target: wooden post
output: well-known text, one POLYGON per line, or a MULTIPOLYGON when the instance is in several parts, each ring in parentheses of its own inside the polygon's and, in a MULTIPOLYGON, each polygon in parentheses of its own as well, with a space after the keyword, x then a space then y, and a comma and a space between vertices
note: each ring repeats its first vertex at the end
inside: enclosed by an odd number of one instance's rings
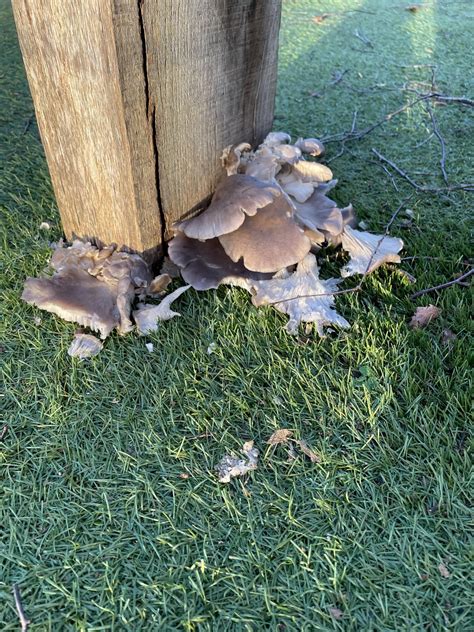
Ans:
POLYGON ((172 222, 198 208, 212 192, 221 173, 219 155, 227 144, 245 141, 257 144, 272 126, 281 0, 13 0, 14 15, 37 119, 66 236, 86 237, 143 252, 152 259, 158 254, 160 245, 169 235, 172 222))

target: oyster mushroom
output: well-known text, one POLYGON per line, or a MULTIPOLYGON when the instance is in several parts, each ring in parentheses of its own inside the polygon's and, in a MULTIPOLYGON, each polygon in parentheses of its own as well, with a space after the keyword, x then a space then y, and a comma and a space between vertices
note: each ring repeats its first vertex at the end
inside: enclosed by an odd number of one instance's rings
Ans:
POLYGON ((259 209, 265 207, 282 193, 278 186, 262 182, 248 175, 234 174, 221 181, 217 188, 210 205, 205 211, 195 217, 176 223, 175 228, 185 233, 185 235, 194 239, 206 240, 235 231, 241 226, 247 216, 255 215, 259 209))
POLYGON ((247 143, 241 143, 237 145, 231 145, 225 148, 221 156, 221 163, 225 170, 228 176, 237 174, 241 163, 242 152, 249 152, 251 149, 251 145, 247 143))
POLYGON ((235 285, 250 290, 251 281, 271 278, 271 274, 256 273, 246 269, 242 262, 233 262, 228 256, 217 238, 203 242, 191 239, 182 233, 178 233, 169 243, 169 254, 172 261, 181 268, 181 274, 186 283, 190 284, 196 290, 216 289, 221 284, 235 285))
POLYGON ((116 302, 115 294, 106 284, 101 282, 81 268, 76 269, 72 267, 50 278, 27 278, 21 298, 28 303, 57 315, 67 321, 72 322, 99 332, 104 340, 120 323, 120 317, 116 302))
POLYGON ((295 215, 299 223, 305 227, 314 231, 324 231, 332 235, 339 235, 343 229, 343 220, 341 210, 337 207, 336 203, 326 196, 324 192, 317 188, 308 200, 305 203, 293 202, 296 209, 295 215))
POLYGON ((286 197, 282 195, 271 204, 259 210, 256 215, 247 217, 243 224, 236 231, 219 236, 219 240, 228 256, 236 263, 242 258, 244 266, 249 270, 260 272, 274 272, 298 262, 308 253, 311 247, 311 242, 292 217, 293 209, 286 197))
POLYGON ((141 334, 147 334, 157 330, 159 322, 168 320, 181 315, 171 309, 171 304, 182 294, 189 289, 190 285, 186 285, 179 288, 161 300, 161 302, 157 305, 138 303, 138 309, 133 312, 133 316, 138 330, 141 334))
POLYGON ((262 144, 266 146, 271 147, 285 143, 290 143, 292 137, 288 133, 280 132, 270 132, 265 138, 262 144))
POLYGON ((325 148, 322 142, 317 139, 313 138, 308 138, 304 139, 299 137, 294 145, 299 148, 301 152, 312 156, 321 156, 325 152, 325 148))
POLYGON ((300 160, 292 166, 292 173, 297 177, 304 182, 311 182, 318 183, 330 181, 333 177, 333 174, 330 168, 320 163, 311 161, 300 160))

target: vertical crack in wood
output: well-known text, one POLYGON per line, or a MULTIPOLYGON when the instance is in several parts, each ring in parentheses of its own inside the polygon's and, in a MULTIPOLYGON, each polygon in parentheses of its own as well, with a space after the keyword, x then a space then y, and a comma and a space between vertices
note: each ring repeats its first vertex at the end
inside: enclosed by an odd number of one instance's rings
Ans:
POLYGON ((138 13, 139 25, 142 53, 142 64, 144 80, 144 87, 146 106, 146 112, 152 138, 153 156, 154 160, 157 202, 160 216, 161 232, 161 250, 164 255, 166 246, 165 240, 166 232, 166 228, 165 214, 162 205, 160 186, 159 162, 156 123, 156 107, 151 98, 148 75, 148 57, 144 22, 143 11, 143 7, 145 0, 138 0, 138 13))

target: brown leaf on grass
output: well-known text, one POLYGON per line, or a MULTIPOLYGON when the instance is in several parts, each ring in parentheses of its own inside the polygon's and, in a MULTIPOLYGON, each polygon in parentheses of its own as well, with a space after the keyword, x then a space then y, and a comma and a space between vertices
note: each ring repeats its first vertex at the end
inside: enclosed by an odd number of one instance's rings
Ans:
POLYGON ((319 455, 309 448, 307 444, 304 440, 297 440, 299 441, 295 441, 295 442, 306 456, 310 458, 311 462, 315 463, 320 463, 321 459, 319 455))
POLYGON ((321 14, 313 16, 312 21, 317 24, 320 24, 328 18, 332 16, 331 15, 330 13, 325 13, 321 14))
POLYGON ((405 9, 403 10, 408 11, 414 13, 423 8, 423 5, 419 4, 414 4, 403 8, 405 9))
POLYGON ((259 452, 258 449, 254 448, 254 441, 248 441, 243 444, 241 452, 246 458, 243 459, 232 454, 224 456, 215 468, 219 477, 219 482, 224 483, 229 483, 232 478, 242 476, 251 471, 256 470, 259 452))
POLYGON ((417 308, 409 324, 411 328, 415 329, 422 328, 426 327, 431 321, 437 319, 441 313, 441 310, 437 307, 430 304, 430 305, 417 308))
POLYGON ((444 578, 449 578, 451 575, 446 565, 442 562, 438 565, 438 569, 440 573, 440 575, 444 578))
POLYGON ((273 446, 281 444, 286 444, 293 433, 291 430, 285 429, 277 429, 271 436, 266 443, 273 446))
POLYGON ((330 609, 329 607, 329 613, 333 619, 339 620, 343 617, 343 613, 339 608, 335 607, 331 607, 330 609))

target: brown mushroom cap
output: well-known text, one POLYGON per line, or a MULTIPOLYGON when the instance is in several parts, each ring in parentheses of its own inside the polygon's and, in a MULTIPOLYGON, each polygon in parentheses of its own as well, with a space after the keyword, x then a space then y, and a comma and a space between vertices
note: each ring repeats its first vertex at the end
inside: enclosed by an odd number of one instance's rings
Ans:
POLYGON ((25 283, 22 299, 28 303, 55 314, 68 321, 73 322, 100 332, 102 338, 107 337, 112 330, 120 324, 119 310, 117 309, 115 293, 105 284, 81 269, 69 268, 51 278, 28 278, 25 283))
POLYGON ((221 181, 217 188, 210 205, 206 210, 196 217, 176 223, 174 227, 183 232, 192 239, 207 240, 237 230, 242 224, 247 216, 255 215, 258 209, 265 207, 281 194, 280 188, 258 180, 248 175, 236 174, 228 177, 221 181))
POLYGON ((282 195, 271 204, 261 210, 255 215, 247 218, 240 228, 232 233, 220 236, 219 240, 225 251, 234 262, 238 262, 242 258, 246 268, 253 271, 262 272, 274 272, 298 262, 308 253, 311 247, 311 242, 292 217, 293 209, 288 200, 282 195))
POLYGON ((174 264, 180 267, 183 279, 197 290, 205 290, 217 288, 221 284, 237 285, 247 287, 247 280, 263 280, 271 277, 271 275, 257 273, 247 270, 241 262, 235 263, 228 257, 218 239, 215 238, 204 242, 188 238, 184 233, 178 233, 169 243, 169 255, 174 264))

